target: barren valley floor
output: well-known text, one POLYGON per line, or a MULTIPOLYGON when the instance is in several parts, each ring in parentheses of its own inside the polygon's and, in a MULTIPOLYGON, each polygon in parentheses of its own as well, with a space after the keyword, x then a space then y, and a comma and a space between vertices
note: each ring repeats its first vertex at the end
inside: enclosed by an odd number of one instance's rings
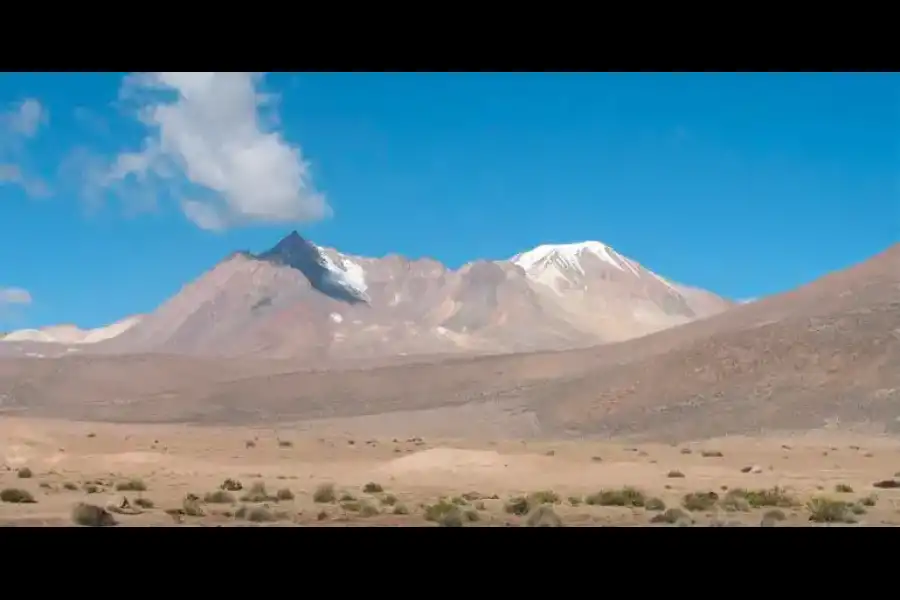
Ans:
POLYGON ((108 509, 119 526, 237 526, 244 525, 301 526, 470 526, 548 525, 585 526, 657 524, 661 526, 858 524, 880 526, 900 524, 900 490, 889 487, 900 467, 900 442, 894 438, 824 431, 779 437, 736 437, 678 444, 519 440, 485 441, 419 438, 368 438, 340 432, 340 428, 218 428, 181 425, 124 425, 4 417, 0 422, 0 521, 5 525, 73 526, 73 508, 81 502, 108 509))

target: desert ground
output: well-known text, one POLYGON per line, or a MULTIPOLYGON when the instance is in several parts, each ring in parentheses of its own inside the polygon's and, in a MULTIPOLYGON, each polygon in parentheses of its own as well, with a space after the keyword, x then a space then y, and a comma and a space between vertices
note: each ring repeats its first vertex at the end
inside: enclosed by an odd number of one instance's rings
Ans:
POLYGON ((366 438, 340 426, 259 428, 97 423, 6 417, 0 420, 0 523, 6 526, 54 526, 112 524, 123 526, 686 526, 798 526, 835 525, 890 526, 900 524, 900 490, 892 487, 900 465, 900 440, 891 437, 822 430, 778 437, 731 437, 676 444, 534 439, 498 441, 418 438, 366 438), (82 504, 100 507, 104 511, 86 511, 82 504))

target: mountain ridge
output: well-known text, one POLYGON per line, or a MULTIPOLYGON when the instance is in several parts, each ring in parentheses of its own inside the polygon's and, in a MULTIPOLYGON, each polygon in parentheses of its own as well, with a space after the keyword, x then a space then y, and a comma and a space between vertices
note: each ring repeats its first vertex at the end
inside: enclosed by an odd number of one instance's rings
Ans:
POLYGON ((454 270, 432 258, 411 259, 395 254, 374 258, 344 254, 335 249, 318 246, 293 230, 264 253, 234 252, 188 284, 135 325, 112 338, 94 343, 85 351, 105 353, 166 353, 220 356, 250 355, 275 358, 335 359, 458 353, 498 353, 581 347, 633 338, 721 312, 736 304, 706 291, 674 284, 599 241, 539 246, 506 260, 475 259, 454 270))

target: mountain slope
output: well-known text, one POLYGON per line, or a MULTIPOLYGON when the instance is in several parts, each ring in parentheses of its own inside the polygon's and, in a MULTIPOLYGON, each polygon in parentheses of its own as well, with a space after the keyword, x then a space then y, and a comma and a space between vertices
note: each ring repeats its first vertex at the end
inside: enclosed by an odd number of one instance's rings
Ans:
POLYGON ((796 290, 740 306, 719 315, 629 341, 564 351, 429 360, 379 368, 337 368, 311 372, 296 361, 211 360, 198 358, 139 356, 103 357, 80 355, 50 361, 0 360, 0 410, 16 414, 119 421, 238 423, 377 416, 353 421, 368 434, 381 423, 390 423, 392 435, 429 435, 432 430, 449 437, 467 437, 474 423, 489 423, 494 437, 525 436, 559 437, 622 436, 675 441, 736 434, 860 426, 900 434, 900 244, 865 263, 828 276, 796 290))
POLYGON ((713 295, 672 284, 598 242, 564 246, 543 246, 507 261, 474 261, 454 271, 431 259, 409 260, 399 256, 368 258, 344 255, 333 249, 318 247, 294 232, 262 254, 236 253, 190 284, 136 326, 94 349, 104 352, 159 352, 225 356, 254 355, 260 357, 326 359, 454 353, 490 353, 569 348, 632 338, 723 311, 732 304, 713 295))

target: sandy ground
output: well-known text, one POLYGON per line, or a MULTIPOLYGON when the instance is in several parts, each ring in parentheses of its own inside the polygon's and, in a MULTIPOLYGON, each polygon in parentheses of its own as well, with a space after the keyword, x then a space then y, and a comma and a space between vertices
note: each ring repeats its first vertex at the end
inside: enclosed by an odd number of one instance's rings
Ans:
POLYGON ((72 525, 72 508, 81 501, 103 507, 121 506, 126 498, 133 514, 114 515, 120 526, 190 525, 249 525, 248 513, 272 519, 270 525, 383 525, 434 526, 428 507, 441 502, 456 504, 466 526, 524 525, 528 517, 507 511, 512 498, 552 490, 549 504, 565 525, 645 525, 662 512, 647 507, 648 499, 657 498, 670 508, 681 507, 685 515, 672 514, 673 525, 759 525, 767 512, 778 509, 786 517, 778 525, 810 525, 808 500, 819 497, 847 502, 847 517, 861 525, 900 525, 900 490, 873 487, 874 482, 893 479, 900 465, 900 441, 886 437, 858 437, 821 431, 788 438, 732 438, 677 445, 520 441, 479 442, 445 439, 366 439, 337 434, 319 435, 314 431, 146 425, 133 426, 5 418, 0 421, 0 490, 25 489, 36 502, 0 502, 0 521, 5 525, 72 525), (761 490, 781 486, 793 502, 781 507, 736 505, 725 500, 730 489, 761 490), (643 493, 645 506, 608 506, 584 503, 590 495, 632 487, 643 493), (684 510, 684 495, 697 492, 719 494, 718 503, 692 511, 684 510), (226 478, 243 484, 226 502, 204 502, 205 496, 219 489, 226 478), (313 492, 324 484, 334 484, 337 500, 316 503, 313 492), (263 483, 270 499, 242 499, 254 483, 263 483), (184 515, 184 498, 191 494, 201 499, 191 504, 201 516, 184 515), (117 485, 137 478, 147 489, 117 491, 117 485), (378 484, 383 491, 364 491, 368 483, 378 484), (21 477, 24 468, 30 469, 32 477, 21 477))

